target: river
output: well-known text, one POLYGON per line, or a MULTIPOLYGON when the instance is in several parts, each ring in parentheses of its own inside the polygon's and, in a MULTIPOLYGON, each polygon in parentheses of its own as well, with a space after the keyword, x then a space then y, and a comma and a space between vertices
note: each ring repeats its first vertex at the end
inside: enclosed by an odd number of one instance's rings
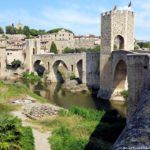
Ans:
POLYGON ((77 106, 82 107, 95 109, 100 110, 98 109, 103 110, 101 109, 107 110, 116 109, 124 118, 126 115, 126 106, 125 102, 116 101, 112 101, 97 99, 96 96, 96 92, 95 90, 94 94, 78 93, 77 94, 73 93, 72 93, 61 88, 61 86, 62 85, 53 83, 54 84, 35 83, 37 84, 28 84, 28 86, 32 92, 36 93, 36 94, 45 98, 49 101, 48 102, 64 108, 69 108, 73 106, 77 106))

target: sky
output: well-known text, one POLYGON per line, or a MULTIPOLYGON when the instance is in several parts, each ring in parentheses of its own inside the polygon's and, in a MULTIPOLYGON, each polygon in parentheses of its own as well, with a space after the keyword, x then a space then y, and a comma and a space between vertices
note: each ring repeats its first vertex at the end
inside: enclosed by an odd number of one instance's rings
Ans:
MULTIPOLYGON (((84 34, 91 34, 100 35, 100 15, 102 12, 111 10, 115 5, 122 8, 129 4, 130 0, 1 0, 0 11, 0 26, 5 27, 3 26, 9 25, 13 23, 16 25, 20 19, 23 25, 28 25, 32 28, 49 30, 55 28, 59 27, 66 28, 72 30, 75 34, 79 35, 84 34)), ((132 8, 135 13, 135 38, 139 40, 145 40, 150 41, 150 0, 132 0, 132 8)))

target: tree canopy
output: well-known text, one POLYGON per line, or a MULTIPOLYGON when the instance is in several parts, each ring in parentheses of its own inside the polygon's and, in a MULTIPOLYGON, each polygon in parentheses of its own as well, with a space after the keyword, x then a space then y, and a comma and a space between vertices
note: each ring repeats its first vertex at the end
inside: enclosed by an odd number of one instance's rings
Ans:
POLYGON ((150 48, 150 42, 139 42, 138 44, 140 47, 141 48, 150 48))
POLYGON ((48 31, 46 32, 48 33, 57 33, 61 30, 63 29, 68 32, 71 33, 75 34, 70 30, 62 28, 56 28, 48 31))
POLYGON ((66 53, 75 53, 88 52, 100 52, 100 45, 98 45, 93 48, 87 48, 89 49, 85 48, 78 48, 72 49, 68 47, 65 48, 63 52, 66 53))
POLYGON ((55 43, 53 41, 50 48, 50 52, 55 53, 57 53, 57 47, 55 43))
POLYGON ((0 34, 4 34, 4 31, 2 27, 0 27, 0 34))
POLYGON ((6 34, 16 34, 17 33, 17 29, 12 25, 8 25, 10 26, 6 26, 6 34))

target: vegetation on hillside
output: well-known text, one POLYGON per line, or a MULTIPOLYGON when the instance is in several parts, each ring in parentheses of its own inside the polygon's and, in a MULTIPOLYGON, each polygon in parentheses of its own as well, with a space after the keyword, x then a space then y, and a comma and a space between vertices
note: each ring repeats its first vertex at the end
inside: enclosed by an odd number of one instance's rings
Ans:
POLYGON ((141 42, 137 43, 140 47, 141 48, 150 48, 150 42, 141 42))
POLYGON ((68 32, 71 33, 75 34, 70 30, 62 28, 56 28, 48 31, 46 32, 48 33, 57 33, 61 30, 63 29, 68 32))
POLYGON ((55 43, 53 41, 50 48, 50 52, 53 53, 58 53, 57 47, 55 43))
POLYGON ((44 30, 30 29, 30 27, 28 26, 24 26, 23 29, 17 29, 13 24, 11 25, 6 26, 6 34, 22 34, 26 35, 27 38, 29 38, 40 35, 45 34, 46 34, 46 31, 44 30))
POLYGON ((89 48, 87 49, 85 48, 78 48, 72 49, 68 47, 65 48, 63 52, 66 53, 75 53, 88 52, 100 52, 100 46, 98 45, 93 48, 89 48))

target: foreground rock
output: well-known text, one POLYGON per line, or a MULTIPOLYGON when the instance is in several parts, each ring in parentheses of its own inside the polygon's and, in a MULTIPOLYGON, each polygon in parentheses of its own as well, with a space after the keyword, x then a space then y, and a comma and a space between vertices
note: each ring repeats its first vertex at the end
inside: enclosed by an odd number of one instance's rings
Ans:
POLYGON ((24 106, 23 111, 22 113, 28 117, 28 118, 35 119, 35 120, 39 119, 43 117, 54 116, 52 115, 57 115, 60 108, 53 105, 48 104, 44 104, 37 103, 33 104, 32 104, 24 106))
POLYGON ((89 91, 89 90, 85 84, 77 84, 79 83, 75 80, 67 80, 63 85, 63 89, 67 90, 73 93, 84 92, 85 92, 85 93, 89 91))

